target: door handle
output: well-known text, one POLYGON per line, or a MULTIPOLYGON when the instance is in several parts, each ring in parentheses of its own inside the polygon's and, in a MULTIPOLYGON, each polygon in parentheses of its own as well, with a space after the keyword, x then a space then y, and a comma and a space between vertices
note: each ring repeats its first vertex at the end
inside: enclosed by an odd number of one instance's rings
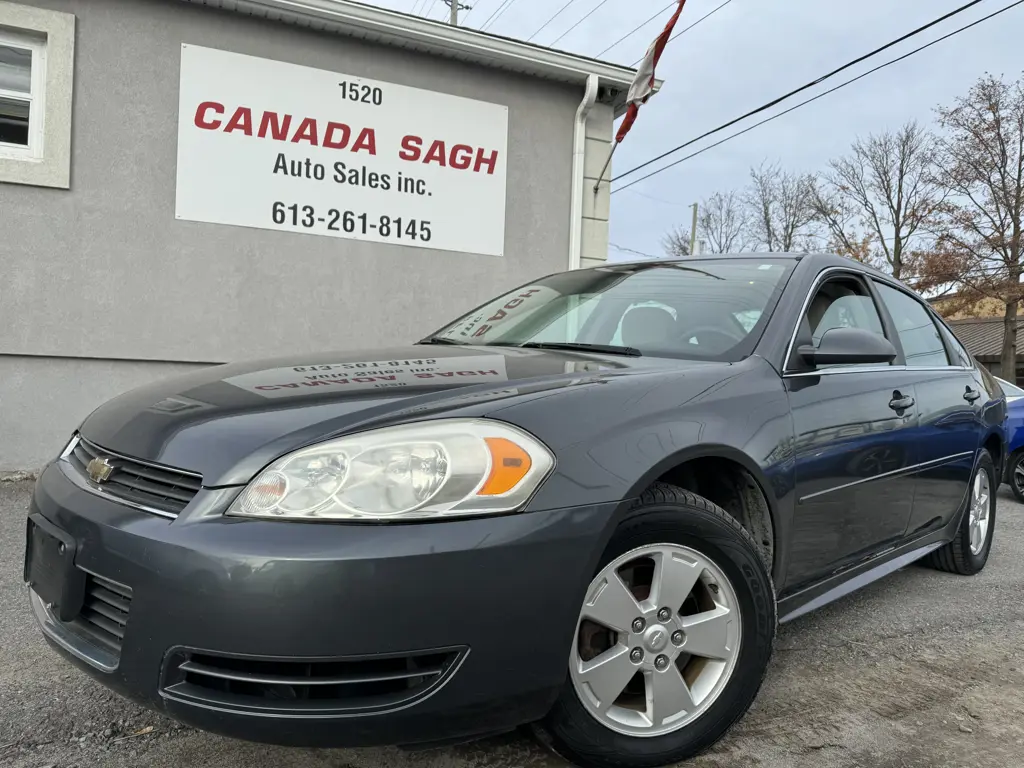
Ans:
POLYGON ((968 386, 963 396, 966 401, 972 403, 979 399, 981 395, 980 391, 973 390, 968 386))
POLYGON ((893 391, 893 398, 889 403, 889 407, 895 411, 900 411, 905 410, 913 406, 915 402, 914 398, 909 396, 904 396, 898 391, 893 391))

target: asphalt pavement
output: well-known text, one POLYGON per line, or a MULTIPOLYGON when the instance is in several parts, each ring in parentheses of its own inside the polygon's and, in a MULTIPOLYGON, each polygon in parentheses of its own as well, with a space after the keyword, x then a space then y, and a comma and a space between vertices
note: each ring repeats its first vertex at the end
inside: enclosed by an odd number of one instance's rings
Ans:
MULTIPOLYGON (((1003 487, 999 497, 994 548, 986 570, 977 577, 958 577, 913 565, 845 599, 781 628, 768 679, 752 710, 722 742, 687 765, 704 768, 1024 768, 1024 510, 1003 487)), ((119 698, 64 662, 45 645, 31 617, 21 576, 25 510, 32 485, 17 481, 0 484, 0 763, 17 768, 189 768, 196 766, 232 768, 557 768, 565 764, 537 747, 526 734, 514 734, 449 749, 408 753, 397 749, 333 750, 283 749, 235 741, 186 728, 119 698)))

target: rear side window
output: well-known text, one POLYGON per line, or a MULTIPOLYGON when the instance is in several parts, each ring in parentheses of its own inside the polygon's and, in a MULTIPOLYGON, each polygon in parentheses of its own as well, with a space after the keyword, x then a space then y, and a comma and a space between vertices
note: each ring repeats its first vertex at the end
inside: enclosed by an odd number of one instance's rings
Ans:
POLYGON ((942 339, 937 326, 924 306, 918 300, 903 292, 883 283, 875 282, 876 287, 894 322, 905 356, 907 367, 944 367, 950 365, 942 339))

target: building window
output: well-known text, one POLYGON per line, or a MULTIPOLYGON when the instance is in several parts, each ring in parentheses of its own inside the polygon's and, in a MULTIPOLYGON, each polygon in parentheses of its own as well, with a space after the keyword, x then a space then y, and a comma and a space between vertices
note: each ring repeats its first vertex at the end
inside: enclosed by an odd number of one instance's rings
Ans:
POLYGON ((0 154, 16 157, 40 158, 43 153, 42 119, 45 112, 45 41, 25 35, 12 34, 0 29, 0 154))
POLYGON ((8 183, 60 188, 70 188, 72 105, 74 64, 75 17, 70 14, 0 0, 0 184, 8 183))

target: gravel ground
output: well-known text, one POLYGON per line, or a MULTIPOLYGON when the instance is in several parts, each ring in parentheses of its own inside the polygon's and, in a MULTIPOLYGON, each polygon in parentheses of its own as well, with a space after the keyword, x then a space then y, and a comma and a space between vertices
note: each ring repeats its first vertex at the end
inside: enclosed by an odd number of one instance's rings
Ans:
MULTIPOLYGON (((913 566, 781 629, 768 680, 751 711, 715 749, 688 764, 703 768, 1024 768, 1024 519, 1024 511, 1003 488, 999 500, 995 546, 986 571, 969 579, 913 566)), ((30 483, 0 483, 0 765, 23 768, 216 766, 222 768, 555 768, 564 765, 520 733, 452 749, 411 753, 395 749, 345 750, 282 749, 239 742, 187 729, 120 699, 62 661, 44 644, 29 615, 21 579, 24 520, 30 483)))

